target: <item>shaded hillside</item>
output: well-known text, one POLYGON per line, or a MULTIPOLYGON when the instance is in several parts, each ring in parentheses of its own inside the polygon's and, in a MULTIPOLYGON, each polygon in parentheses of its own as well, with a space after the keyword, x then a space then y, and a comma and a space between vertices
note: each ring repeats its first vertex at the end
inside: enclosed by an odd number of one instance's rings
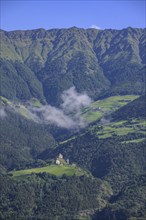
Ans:
POLYGON ((110 203, 106 208, 94 215, 93 220, 105 220, 109 219, 110 220, 114 220, 133 219, 142 220, 146 218, 145 202, 146 192, 146 183, 145 185, 146 179, 146 175, 141 175, 136 178, 135 178, 131 181, 124 187, 123 188, 120 193, 115 196, 111 197, 110 202, 110 203))
POLYGON ((6 117, 2 119, 2 123, 0 125, 0 164, 4 167, 8 169, 12 169, 17 168, 24 167, 27 165, 25 164, 30 164, 34 162, 38 155, 46 149, 50 148, 55 146, 55 141, 53 137, 50 133, 48 128, 45 126, 28 120, 24 118, 17 113, 12 112, 8 110, 7 111, 7 115, 6 117))
POLYGON ((42 100, 46 99, 49 104, 58 105, 61 101, 60 96, 63 91, 74 85, 78 92, 85 91, 94 99, 101 95, 132 94, 142 94, 145 86, 145 72, 144 67, 145 61, 144 48, 145 42, 144 33, 145 29, 139 29, 129 28, 121 30, 110 30, 81 29, 75 27, 68 29, 56 29, 48 30, 40 29, 29 31, 15 31, 7 32, 1 30, 1 50, 2 66, 1 71, 3 84, 5 84, 1 90, 1 94, 7 98, 22 99, 28 99, 32 96, 36 97, 42 100), (18 84, 22 85, 23 91, 20 91, 18 84), (12 79, 12 83, 10 86, 10 79, 12 79), (5 90, 10 87, 8 91, 5 90))
POLYGON ((16 99, 24 101, 31 99, 33 97, 37 98, 42 102, 46 101, 45 100, 45 98, 43 94, 43 90, 42 85, 36 77, 34 73, 32 72, 30 68, 29 68, 24 64, 16 61, 14 64, 12 61, 4 60, 0 60, 0 64, 1 68, 0 70, 2 74, 1 77, 1 95, 11 100, 16 100, 16 99))

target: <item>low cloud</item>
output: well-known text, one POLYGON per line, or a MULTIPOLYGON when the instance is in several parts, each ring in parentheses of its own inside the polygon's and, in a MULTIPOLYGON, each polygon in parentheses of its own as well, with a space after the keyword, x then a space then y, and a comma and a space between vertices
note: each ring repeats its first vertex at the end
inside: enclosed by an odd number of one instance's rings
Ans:
POLYGON ((41 107, 42 108, 31 108, 30 106, 29 110, 31 113, 36 115, 36 117, 44 123, 49 123, 57 126, 60 127, 68 129, 79 129, 84 127, 88 124, 87 123, 83 117, 81 116, 82 110, 82 108, 89 106, 91 104, 91 100, 89 96, 85 93, 80 94, 76 91, 75 87, 71 87, 71 88, 63 92, 61 96, 62 100, 62 103, 59 108, 54 107, 50 105, 46 105, 41 107))
POLYGON ((110 123, 110 119, 108 119, 104 117, 102 119, 101 117, 100 124, 102 124, 102 125, 110 123))
POLYGON ((96 29, 100 29, 98 30, 102 29, 98 26, 94 24, 89 27, 91 28, 96 29))
POLYGON ((0 118, 2 119, 6 117, 7 115, 4 108, 0 108, 0 118))
POLYGON ((62 105, 61 103, 61 108, 62 108, 64 112, 69 113, 76 113, 80 112, 83 107, 86 107, 90 105, 91 101, 90 97, 85 93, 81 94, 76 91, 75 87, 71 87, 71 88, 63 92, 62 96, 61 97, 63 101, 62 105))
MULTIPOLYGON (((76 126, 73 120, 60 109, 49 105, 45 105, 38 109, 39 108, 34 108, 30 109, 33 113, 33 114, 35 113, 40 120, 40 122, 47 124, 49 123, 57 126, 60 127, 64 128, 69 129, 76 126)), ((38 119, 37 121, 39 121, 38 119)))

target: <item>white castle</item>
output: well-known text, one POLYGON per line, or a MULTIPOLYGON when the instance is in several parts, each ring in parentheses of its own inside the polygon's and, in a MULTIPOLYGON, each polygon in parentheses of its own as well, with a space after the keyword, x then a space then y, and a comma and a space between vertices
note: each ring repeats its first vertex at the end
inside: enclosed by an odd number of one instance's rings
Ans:
POLYGON ((58 156, 56 159, 55 163, 58 165, 67 163, 68 165, 69 163, 69 159, 68 159, 65 161, 62 154, 60 152, 58 156))

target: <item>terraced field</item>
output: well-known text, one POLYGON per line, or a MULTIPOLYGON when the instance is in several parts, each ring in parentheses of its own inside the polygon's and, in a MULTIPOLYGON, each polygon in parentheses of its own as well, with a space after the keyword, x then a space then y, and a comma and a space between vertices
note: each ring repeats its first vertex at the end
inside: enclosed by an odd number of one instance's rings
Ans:
POLYGON ((97 133, 96 131, 98 138, 100 138, 101 139, 110 137, 114 135, 126 135, 130 133, 138 133, 146 135, 146 120, 133 120, 131 121, 124 121, 114 122, 108 123, 103 126, 99 126, 98 129, 97 133))
MULTIPOLYGON (((138 133, 146 135, 146 120, 134 120, 128 121, 124 120, 116 122, 111 122, 107 120, 104 119, 104 116, 113 112, 121 107, 138 98, 138 96, 131 95, 127 95, 125 96, 114 96, 101 100, 99 100, 93 103, 91 107, 85 109, 83 113, 83 115, 86 119, 89 122, 93 122, 97 120, 101 119, 101 125, 97 125, 92 127, 91 129, 95 131, 99 139, 103 139, 118 135, 118 136, 125 135, 132 133, 138 133)), ((139 141, 143 141, 143 137, 142 139, 139 139, 139 141)), ((134 140, 137 141, 138 143, 138 140, 134 140)))

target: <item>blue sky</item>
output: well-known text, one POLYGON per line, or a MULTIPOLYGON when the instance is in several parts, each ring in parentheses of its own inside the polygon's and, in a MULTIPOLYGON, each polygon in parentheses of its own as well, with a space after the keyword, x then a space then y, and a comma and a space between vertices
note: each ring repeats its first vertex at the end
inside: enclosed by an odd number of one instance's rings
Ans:
POLYGON ((102 0, 90 1, 92 0, 84 1, 76 1, 78 0, 71 1, 67 0, 53 1, 48 0, 44 1, 34 0, 27 0, 23 1, 19 0, 1 0, 1 29, 8 30, 21 30, 42 28, 46 29, 59 28, 68 28, 74 26, 85 28, 93 27, 96 26, 102 29, 106 29, 110 28, 115 29, 120 29, 128 27, 138 27, 145 28, 145 0, 121 0, 102 0))

